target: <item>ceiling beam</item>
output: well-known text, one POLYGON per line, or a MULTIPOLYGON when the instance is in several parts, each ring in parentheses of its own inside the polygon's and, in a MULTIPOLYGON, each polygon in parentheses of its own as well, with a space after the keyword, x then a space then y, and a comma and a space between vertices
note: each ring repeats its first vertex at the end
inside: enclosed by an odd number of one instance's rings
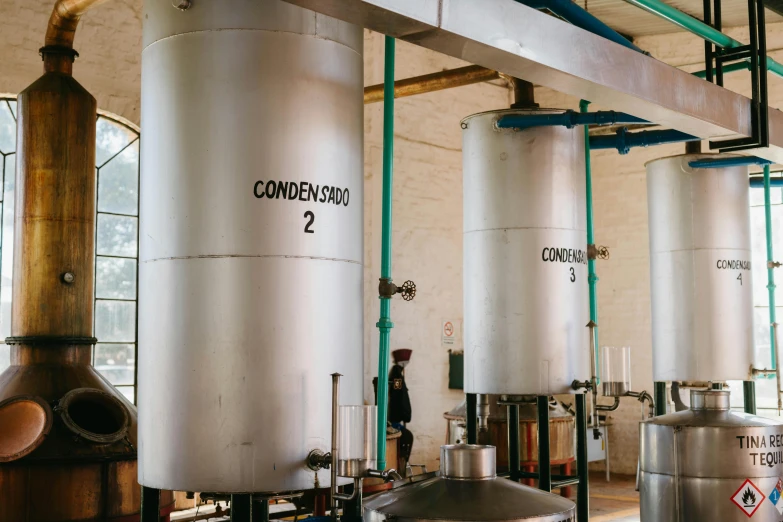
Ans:
MULTIPOLYGON (((750 136, 751 103, 748 98, 717 86, 655 59, 612 42, 512 0, 285 0, 291 3, 479 65, 543 86, 706 139, 750 136)), ((770 148, 747 152, 783 164, 783 112, 770 109, 770 148)))

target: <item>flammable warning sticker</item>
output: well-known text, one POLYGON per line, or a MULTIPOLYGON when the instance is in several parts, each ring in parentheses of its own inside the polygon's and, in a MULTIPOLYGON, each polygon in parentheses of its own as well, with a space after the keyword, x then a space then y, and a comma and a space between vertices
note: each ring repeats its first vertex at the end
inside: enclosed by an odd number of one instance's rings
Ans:
POLYGON ((779 514, 783 515, 783 500, 781 496, 783 493, 783 480, 779 478, 775 487, 770 493, 768 497, 770 501, 775 507, 778 510, 779 514))
POLYGON ((745 481, 738 489, 731 498, 731 501, 739 508, 750 518, 758 509, 761 505, 762 501, 766 498, 760 490, 750 479, 746 479, 745 481))

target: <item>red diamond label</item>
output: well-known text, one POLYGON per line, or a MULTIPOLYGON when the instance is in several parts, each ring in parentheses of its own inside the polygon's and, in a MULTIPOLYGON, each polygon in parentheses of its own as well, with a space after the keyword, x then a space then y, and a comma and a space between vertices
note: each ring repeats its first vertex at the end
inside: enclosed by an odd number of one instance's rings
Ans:
POLYGON ((730 500, 750 518, 758 509, 761 505, 762 501, 767 497, 755 486, 750 479, 746 479, 745 481, 734 494, 730 500))

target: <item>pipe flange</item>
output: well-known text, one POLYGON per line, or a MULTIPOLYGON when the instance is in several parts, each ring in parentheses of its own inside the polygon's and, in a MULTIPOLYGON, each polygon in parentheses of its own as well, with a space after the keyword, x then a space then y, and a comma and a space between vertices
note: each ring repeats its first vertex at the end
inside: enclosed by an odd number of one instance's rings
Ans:
POLYGON ((39 49, 39 54, 43 57, 48 54, 51 55, 62 55, 69 56, 73 60, 80 55, 79 53, 71 47, 54 45, 47 45, 39 49))

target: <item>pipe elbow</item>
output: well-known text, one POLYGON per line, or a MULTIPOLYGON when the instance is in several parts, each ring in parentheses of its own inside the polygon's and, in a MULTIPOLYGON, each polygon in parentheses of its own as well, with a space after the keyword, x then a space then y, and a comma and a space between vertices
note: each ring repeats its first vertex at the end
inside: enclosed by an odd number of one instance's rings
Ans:
POLYGON ((57 0, 50 16, 46 32, 45 41, 45 46, 65 47, 69 49, 73 48, 73 43, 77 26, 82 15, 88 10, 96 5, 102 3, 107 0, 57 0))

